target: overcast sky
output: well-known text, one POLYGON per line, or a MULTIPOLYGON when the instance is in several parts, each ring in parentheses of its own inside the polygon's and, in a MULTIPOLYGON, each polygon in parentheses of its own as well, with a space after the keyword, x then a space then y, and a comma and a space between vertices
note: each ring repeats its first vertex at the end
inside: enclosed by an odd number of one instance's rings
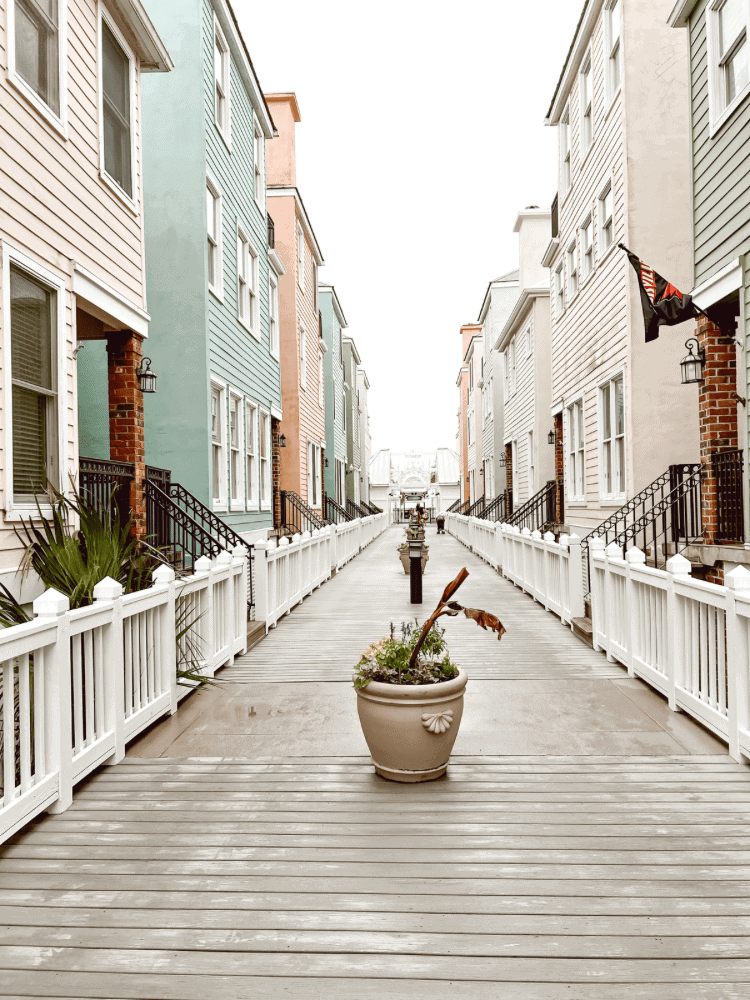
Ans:
POLYGON ((303 120, 297 125, 297 181, 326 261, 320 280, 335 286, 371 385, 369 400, 373 452, 379 448, 430 450, 455 444, 461 323, 476 321, 489 280, 517 266, 517 237, 512 231, 518 209, 530 204, 550 205, 556 189, 556 131, 542 125, 584 0, 547 0, 518 4, 505 0, 463 0, 459 3, 383 0, 375 5, 357 0, 287 0, 282 4, 232 0, 264 92, 295 91, 303 120))

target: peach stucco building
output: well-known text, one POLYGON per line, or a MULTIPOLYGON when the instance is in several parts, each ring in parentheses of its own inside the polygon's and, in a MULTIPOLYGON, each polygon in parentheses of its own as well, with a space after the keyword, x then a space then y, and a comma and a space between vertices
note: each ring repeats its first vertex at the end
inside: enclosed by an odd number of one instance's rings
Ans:
POLYGON ((281 368, 283 416, 280 431, 286 438, 286 447, 280 451, 280 489, 295 493, 316 510, 321 510, 325 440, 324 355, 326 347, 320 335, 318 300, 318 267, 323 264, 323 258, 297 186, 295 150, 295 124, 301 120, 295 94, 266 95, 279 136, 266 143, 267 186, 267 206, 275 228, 276 250, 286 270, 279 283, 281 368))

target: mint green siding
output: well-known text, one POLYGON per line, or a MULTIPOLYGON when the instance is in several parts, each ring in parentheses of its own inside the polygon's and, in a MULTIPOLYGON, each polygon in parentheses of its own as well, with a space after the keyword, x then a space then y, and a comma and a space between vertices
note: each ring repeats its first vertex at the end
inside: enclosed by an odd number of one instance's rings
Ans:
POLYGON ((83 457, 105 460, 110 459, 109 424, 108 372, 106 340, 91 340, 85 342, 77 357, 78 404, 79 410, 79 454, 83 457))
POLYGON ((325 490, 331 498, 336 498, 336 459, 345 464, 347 457, 347 444, 344 423, 343 397, 344 375, 342 344, 342 329, 333 307, 333 297, 331 292, 321 288, 319 295, 319 301, 323 338, 328 349, 324 356, 326 429, 326 457, 329 461, 328 468, 324 468, 325 490))

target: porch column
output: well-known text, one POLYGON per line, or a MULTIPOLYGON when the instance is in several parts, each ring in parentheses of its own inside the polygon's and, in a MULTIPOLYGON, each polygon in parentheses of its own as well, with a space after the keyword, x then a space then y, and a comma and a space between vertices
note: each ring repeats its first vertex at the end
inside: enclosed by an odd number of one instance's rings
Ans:
POLYGON ((512 494, 513 479, 512 458, 512 444, 509 443, 505 445, 506 460, 506 464, 505 468, 506 472, 506 489, 511 497, 511 509, 507 511, 508 514, 512 513, 513 505, 516 501, 516 499, 512 494))
MULTIPOLYGON (((718 527, 718 487, 712 464, 713 452, 738 448, 738 427, 736 397, 736 350, 732 340, 736 331, 737 317, 722 318, 722 328, 701 314, 697 320, 697 337, 705 352, 704 380, 699 386, 700 459, 702 464, 702 511, 704 544, 715 544, 718 527)), ((723 582, 723 571, 708 572, 707 578, 714 582, 723 582)))
POLYGON ((140 538, 146 535, 145 476, 145 447, 143 395, 139 387, 136 372, 141 367, 142 351, 142 339, 129 330, 109 333, 107 339, 110 455, 111 460, 134 463, 134 479, 131 485, 130 498, 134 535, 140 538))
POLYGON ((555 477, 557 485, 556 498, 556 511, 555 515, 557 524, 564 524, 564 461, 563 438, 563 416, 562 411, 554 416, 555 477))
POLYGON ((273 523, 275 529, 281 526, 280 477, 281 466, 280 445, 280 421, 272 417, 271 420, 272 470, 273 498, 273 523))

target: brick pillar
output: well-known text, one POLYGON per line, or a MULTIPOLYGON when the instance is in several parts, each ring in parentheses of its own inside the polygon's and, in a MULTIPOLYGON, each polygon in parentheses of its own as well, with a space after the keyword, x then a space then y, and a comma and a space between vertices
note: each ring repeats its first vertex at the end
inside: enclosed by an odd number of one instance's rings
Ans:
POLYGON ((145 474, 145 447, 143 394, 139 388, 136 372, 141 367, 142 351, 142 340, 132 330, 109 333, 107 341, 110 456, 111 460, 133 463, 135 467, 130 493, 130 506, 133 523, 133 534, 138 538, 146 535, 145 474))
POLYGON ((272 418, 271 428, 272 462, 273 502, 273 520, 274 528, 280 527, 281 521, 280 480, 281 459, 280 454, 280 423, 277 419, 272 418))
POLYGON ((564 462, 563 439, 563 418, 562 411, 554 416, 554 426, 555 442, 554 440, 555 479, 557 484, 556 501, 556 520, 558 524, 564 523, 564 462))
POLYGON ((714 452, 738 448, 738 428, 736 399, 736 351, 732 339, 736 330, 737 318, 729 317, 722 321, 722 329, 704 316, 699 316, 697 322, 697 337, 705 352, 704 380, 699 387, 700 456, 702 466, 702 504, 704 539, 705 544, 715 544, 718 526, 717 487, 713 472, 711 457, 714 452))

